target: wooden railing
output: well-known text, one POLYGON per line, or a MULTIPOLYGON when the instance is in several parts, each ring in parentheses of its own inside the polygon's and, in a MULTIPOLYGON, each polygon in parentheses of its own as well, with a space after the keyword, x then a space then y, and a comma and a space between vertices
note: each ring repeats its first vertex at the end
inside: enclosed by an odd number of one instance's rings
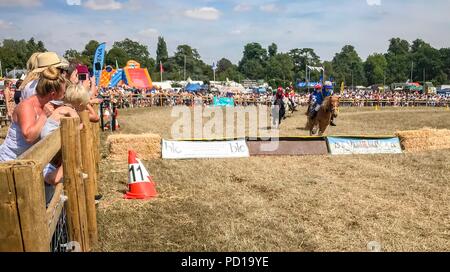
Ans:
POLYGON ((67 214, 69 240, 79 243, 82 251, 90 251, 98 243, 96 218, 95 197, 97 189, 98 165, 99 161, 99 125, 89 122, 88 112, 80 112, 80 118, 62 118, 61 123, 61 128, 36 144, 16 160, 0 164, 0 251, 8 251, 41 252, 50 251, 50 243, 64 206, 67 214), (52 199, 47 208, 45 199, 43 169, 61 150, 62 154, 64 182, 57 185, 52 199), (80 119, 83 127, 80 131, 80 119))
MULTIPOLYGON (((120 95, 103 97, 107 102, 112 101, 120 108, 149 107, 157 107, 183 105, 201 105, 205 104, 210 105, 213 101, 213 97, 209 96, 170 94, 149 94, 145 95, 120 95)), ((361 106, 365 107, 378 105, 379 106, 399 106, 404 107, 415 106, 438 107, 445 107, 450 106, 450 98, 442 99, 438 101, 431 99, 419 99, 410 98, 406 99, 341 99, 341 106, 345 106, 352 107, 361 106)), ((254 97, 235 97, 235 105, 241 105, 245 106, 250 105, 271 105, 272 101, 271 99, 254 97)), ((307 106, 308 104, 307 98, 301 96, 297 96, 294 101, 302 106, 307 106)))

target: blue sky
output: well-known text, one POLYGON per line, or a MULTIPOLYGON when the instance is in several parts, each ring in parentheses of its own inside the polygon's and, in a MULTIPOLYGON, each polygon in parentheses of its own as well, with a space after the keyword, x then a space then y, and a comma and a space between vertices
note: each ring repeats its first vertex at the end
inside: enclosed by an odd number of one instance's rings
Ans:
POLYGON ((179 44, 188 44, 197 49, 205 62, 211 64, 224 56, 236 64, 241 59, 244 45, 250 42, 259 42, 265 47, 274 42, 278 45, 279 51, 286 52, 292 48, 313 47, 322 60, 329 60, 347 44, 353 44, 363 59, 373 52, 383 53, 387 50, 389 38, 400 37, 411 41, 416 38, 421 38, 437 47, 450 47, 450 1, 446 0, 300 0, 191 0, 187 1, 169 0, 0 0, 0 41, 6 38, 27 39, 33 36, 45 42, 47 48, 61 54, 71 48, 79 50, 91 39, 107 42, 110 48, 113 42, 127 37, 147 45, 152 56, 156 56, 157 36, 163 36, 168 44, 169 54, 171 56, 179 44))

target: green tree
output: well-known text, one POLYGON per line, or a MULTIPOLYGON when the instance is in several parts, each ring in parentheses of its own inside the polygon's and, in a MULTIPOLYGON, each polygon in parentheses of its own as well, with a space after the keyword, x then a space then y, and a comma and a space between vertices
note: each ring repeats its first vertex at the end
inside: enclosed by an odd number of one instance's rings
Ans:
POLYGON ((6 70, 6 69, 10 70, 15 68, 20 69, 25 68, 27 60, 28 60, 29 56, 28 46, 26 40, 21 40, 5 39, 0 49, 0 55, 2 62, 2 68, 6 70))
POLYGON ((147 46, 143 45, 138 42, 133 41, 127 38, 125 40, 118 42, 113 43, 113 48, 118 48, 122 49, 126 53, 129 58, 134 60, 140 63, 143 68, 146 68, 155 67, 155 60, 150 57, 150 54, 147 46))
POLYGON ((88 69, 92 69, 94 59, 96 50, 100 43, 98 41, 92 40, 86 44, 84 49, 81 53, 82 62, 90 68, 88 69))
POLYGON ((425 80, 430 81, 434 81, 435 84, 440 83, 443 79, 445 82, 446 76, 443 70, 443 64, 442 57, 440 51, 434 48, 429 44, 420 39, 417 39, 412 43, 410 55, 415 64, 415 67, 413 77, 413 81, 424 81, 423 75, 425 71, 425 80))
POLYGON ((105 60, 106 59, 105 63, 114 67, 116 67, 116 60, 119 67, 120 68, 121 68, 125 67, 127 62, 130 58, 126 52, 123 49, 119 48, 113 48, 107 52, 106 56, 105 60))
POLYGON ((342 48, 341 52, 336 54, 332 61, 335 78, 336 82, 340 82, 344 81, 348 85, 352 83, 352 81, 354 85, 365 85, 367 84, 364 71, 364 66, 362 61, 355 49, 352 45, 347 45, 342 48))
POLYGON ((263 48, 259 43, 248 43, 244 48, 243 58, 239 63, 239 71, 247 77, 251 79, 262 79, 264 76, 265 69, 267 58, 267 50, 263 48))
POLYGON ((184 63, 186 59, 186 80, 189 76, 194 80, 208 81, 212 76, 212 70, 211 66, 205 64, 201 59, 201 57, 197 50, 198 49, 193 48, 188 45, 184 44, 178 46, 173 58, 169 59, 168 66, 171 72, 177 74, 182 78, 184 77, 184 63))
POLYGON ((295 48, 297 49, 293 49, 287 54, 289 54, 293 61, 294 66, 293 70, 295 79, 300 80, 305 80, 306 76, 306 65, 315 66, 321 66, 320 59, 318 55, 314 52, 314 49, 310 48, 301 48, 303 49, 295 48))
POLYGON ((292 58, 287 54, 278 54, 273 57, 269 58, 268 63, 266 69, 266 79, 271 83, 272 87, 277 87, 276 85, 281 81, 283 86, 286 86, 287 82, 293 82, 293 72, 294 64, 292 58))
POLYGON ((68 51, 67 49, 63 56, 65 58, 70 62, 82 62, 83 60, 81 53, 74 49, 69 49, 68 51))
POLYGON ((373 54, 368 57, 364 65, 367 80, 369 85, 379 84, 384 82, 385 78, 385 74, 388 66, 387 61, 384 55, 382 54, 373 54))
POLYGON ((159 71, 159 66, 160 62, 162 62, 164 66, 169 58, 168 55, 167 45, 163 37, 158 37, 158 41, 156 55, 157 53, 156 62, 156 70, 159 71))
POLYGON ((450 78, 450 48, 443 48, 439 50, 439 51, 441 55, 442 63, 442 73, 443 75, 440 81, 441 84, 447 83, 450 78))
POLYGON ((229 60, 225 58, 222 58, 217 64, 217 73, 220 73, 225 71, 234 66, 232 62, 229 60))
POLYGON ((408 41, 397 38, 391 38, 390 43, 387 54, 385 56, 388 66, 388 73, 387 71, 388 82, 393 83, 406 82, 410 77, 410 73, 411 61, 409 49, 410 49, 410 45, 408 41))
POLYGON ((274 43, 273 43, 268 47, 269 57, 273 57, 277 54, 278 48, 276 44, 274 43))
POLYGON ((226 81, 226 79, 233 80, 239 83, 239 79, 243 78, 243 77, 238 70, 238 67, 235 65, 229 60, 225 58, 223 58, 218 62, 217 67, 216 79, 220 81, 226 81))

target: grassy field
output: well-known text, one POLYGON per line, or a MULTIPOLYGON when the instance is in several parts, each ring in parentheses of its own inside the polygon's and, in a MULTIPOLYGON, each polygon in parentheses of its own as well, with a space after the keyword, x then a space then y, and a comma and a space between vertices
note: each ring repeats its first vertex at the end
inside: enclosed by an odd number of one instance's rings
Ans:
MULTIPOLYGON (((259 157, 228 160, 191 160, 177 161, 155 160, 143 162, 157 181, 158 198, 147 202, 122 200, 122 194, 127 188, 127 162, 114 162, 103 159, 101 166, 100 190, 104 197, 99 205, 98 214, 100 242, 98 251, 282 251, 308 252, 337 251, 367 251, 367 245, 371 240, 380 242, 384 251, 450 251, 450 245, 450 162, 450 150, 414 154, 357 156, 259 157)), ((338 122, 338 127, 329 129, 328 134, 338 135, 361 134, 367 135, 392 134, 399 130, 419 129, 426 127, 450 129, 450 112, 443 109, 428 109, 420 108, 398 109, 391 108, 378 111, 367 109, 342 109, 338 122)), ((121 110, 119 118, 122 133, 138 134, 148 132, 161 134, 165 138, 171 138, 170 128, 175 119, 170 117, 170 109, 160 108, 121 110)), ((302 110, 282 123, 281 136, 308 135, 302 128, 306 120, 302 110)), ((103 156, 108 155, 104 147, 103 156)))

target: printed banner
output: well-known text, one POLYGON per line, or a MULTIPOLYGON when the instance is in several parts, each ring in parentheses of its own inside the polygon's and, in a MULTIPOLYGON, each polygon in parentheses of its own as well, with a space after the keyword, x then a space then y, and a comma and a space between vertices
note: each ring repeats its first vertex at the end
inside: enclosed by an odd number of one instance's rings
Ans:
POLYGON ((221 158, 243 158, 250 157, 249 150, 245 140, 227 141, 171 141, 163 140, 162 147, 162 159, 186 159, 221 158))
POLYGON ((104 60, 105 54, 106 43, 101 43, 97 48, 94 57, 93 70, 94 76, 96 80, 96 85, 99 86, 101 74, 102 73, 104 60))
POLYGON ((234 99, 232 98, 222 97, 220 98, 214 97, 214 106, 223 107, 234 107, 234 99))
POLYGON ((343 138, 327 137, 327 141, 330 153, 333 155, 339 155, 362 154, 398 154, 402 153, 402 151, 400 143, 399 138, 391 138, 369 139, 347 138, 343 138))

